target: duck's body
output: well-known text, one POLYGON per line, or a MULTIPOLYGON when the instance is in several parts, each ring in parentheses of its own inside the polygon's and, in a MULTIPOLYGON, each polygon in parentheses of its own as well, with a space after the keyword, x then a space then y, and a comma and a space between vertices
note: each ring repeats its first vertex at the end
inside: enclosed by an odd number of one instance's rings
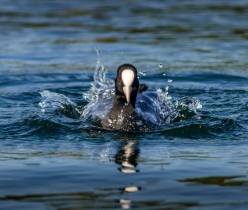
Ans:
POLYGON ((165 103, 159 101, 159 93, 154 91, 147 92, 148 87, 144 84, 140 84, 137 75, 137 70, 133 65, 129 64, 122 64, 117 70, 117 75, 115 79, 115 89, 114 94, 108 94, 111 92, 109 88, 101 91, 98 95, 97 100, 93 103, 86 107, 86 112, 92 121, 101 123, 104 128, 110 129, 131 130, 159 125, 166 121, 168 117, 163 109, 165 105, 165 103))

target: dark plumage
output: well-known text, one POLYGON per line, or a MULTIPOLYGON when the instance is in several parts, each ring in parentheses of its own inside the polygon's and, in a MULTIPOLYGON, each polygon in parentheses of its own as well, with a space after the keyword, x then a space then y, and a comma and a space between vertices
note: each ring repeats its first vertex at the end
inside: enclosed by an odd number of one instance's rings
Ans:
POLYGON ((111 109, 105 118, 102 123, 104 128, 112 128, 126 130, 134 129, 136 126, 137 115, 134 110, 135 110, 135 106, 137 94, 147 90, 148 87, 144 84, 140 85, 137 76, 137 69, 133 65, 129 64, 122 64, 117 70, 117 75, 115 79, 115 95, 112 108, 111 109))

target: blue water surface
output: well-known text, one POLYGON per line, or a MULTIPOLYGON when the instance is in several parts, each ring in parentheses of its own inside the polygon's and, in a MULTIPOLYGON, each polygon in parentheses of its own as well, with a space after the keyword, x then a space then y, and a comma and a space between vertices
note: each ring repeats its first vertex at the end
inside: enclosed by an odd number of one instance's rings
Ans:
POLYGON ((205 0, 151 1, 107 1, 2 0, 0 6, 0 166, 0 209, 125 209, 248 209, 248 133, 248 88, 247 84, 248 74, 248 8, 246 0, 226 1, 205 0), (131 131, 105 130, 100 125, 80 116, 90 102, 86 100, 94 83, 94 74, 96 69, 107 71, 106 78, 111 80, 115 78, 117 67, 123 63, 131 63, 137 67, 140 82, 149 85, 148 91, 162 91, 168 94, 168 99, 180 110, 179 115, 173 122, 145 130, 131 131), (197 109, 192 109, 192 97, 200 102, 197 109), (45 91, 56 94, 49 98, 41 96, 45 91))

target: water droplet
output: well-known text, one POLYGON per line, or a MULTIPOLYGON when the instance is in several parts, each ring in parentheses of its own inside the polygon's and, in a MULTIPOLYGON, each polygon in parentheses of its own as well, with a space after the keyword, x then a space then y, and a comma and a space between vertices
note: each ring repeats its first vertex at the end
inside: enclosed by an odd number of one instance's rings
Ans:
POLYGON ((159 66, 161 69, 163 67, 162 63, 160 63, 159 66))
POLYGON ((146 71, 140 71, 139 73, 144 76, 146 76, 146 71))
POLYGON ((170 79, 168 79, 169 84, 171 82, 173 81, 170 79))
POLYGON ((158 87, 157 92, 161 93, 163 91, 161 90, 163 89, 159 88, 158 87))
POLYGON ((145 102, 142 100, 140 100, 140 102, 145 102))
POLYGON ((166 73, 163 73, 163 76, 166 76, 166 73))

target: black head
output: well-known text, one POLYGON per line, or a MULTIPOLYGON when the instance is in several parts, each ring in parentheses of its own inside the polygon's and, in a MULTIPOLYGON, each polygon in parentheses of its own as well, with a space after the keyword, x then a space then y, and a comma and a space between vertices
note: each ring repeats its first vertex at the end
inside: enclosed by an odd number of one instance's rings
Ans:
POLYGON ((120 66, 119 66, 117 70, 117 76, 115 80, 115 84, 116 94, 124 99, 126 105, 128 105, 130 102, 134 109, 135 107, 135 103, 138 92, 139 86, 139 82, 137 76, 137 70, 133 65, 129 64, 124 64, 120 66))

